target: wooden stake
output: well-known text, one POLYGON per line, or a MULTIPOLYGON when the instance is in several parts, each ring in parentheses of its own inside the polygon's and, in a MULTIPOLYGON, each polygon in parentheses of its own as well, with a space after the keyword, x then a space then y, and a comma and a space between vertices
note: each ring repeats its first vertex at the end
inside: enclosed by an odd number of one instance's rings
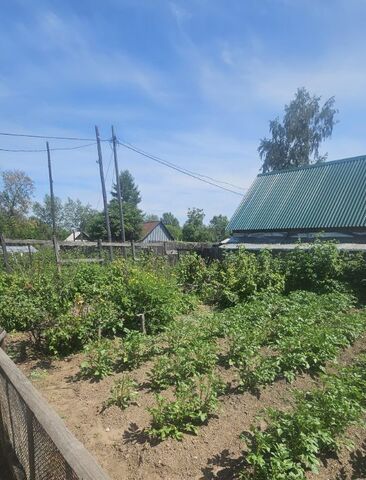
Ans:
POLYGON ((100 139, 99 130, 97 126, 95 126, 96 139, 97 141, 98 160, 102 190, 103 201, 104 207, 104 213, 107 232, 108 242, 110 243, 109 248, 109 252, 110 260, 113 261, 113 249, 111 244, 112 240, 111 232, 109 215, 108 210, 107 197, 105 183, 103 164, 102 157, 102 153, 100 139))
POLYGON ((135 262, 136 258, 135 245, 134 240, 131 240, 131 243, 132 257, 135 262))
POLYGON ((142 314, 138 314, 138 317, 140 317, 141 323, 141 329, 142 333, 146 335, 147 331, 146 333, 146 328, 145 315, 143 312, 142 314))

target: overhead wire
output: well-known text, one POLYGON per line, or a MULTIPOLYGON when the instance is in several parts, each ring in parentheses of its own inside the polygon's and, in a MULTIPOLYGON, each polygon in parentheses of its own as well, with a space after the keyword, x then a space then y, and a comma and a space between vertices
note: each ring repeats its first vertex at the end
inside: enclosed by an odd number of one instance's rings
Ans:
MULTIPOLYGON (((230 187, 240 190, 245 191, 242 187, 234 184, 192 171, 147 152, 129 143, 117 140, 117 144, 122 146, 136 153, 152 160, 158 163, 197 180, 228 192, 241 196, 244 194, 242 193, 227 187, 230 187), (222 185, 228 185, 226 187, 222 185)), ((52 151, 71 150, 88 147, 96 144, 95 140, 90 138, 53 136, 30 134, 25 134, 10 132, 0 132, 0 136, 22 137, 44 139, 64 140, 77 141, 85 141, 92 142, 85 145, 81 145, 74 147, 58 147, 49 149, 52 151)), ((45 149, 10 149, 0 148, 0 151, 19 153, 38 153, 48 151, 45 149)), ((111 146, 111 139, 101 139, 102 142, 108 142, 111 146)), ((107 172, 109 171, 111 160, 110 160, 107 172)))
MULTIPOLYGON (((0 151, 15 153, 38 153, 47 152, 47 149, 16 149, 0 148, 0 151)), ((88 147, 96 145, 96 142, 92 142, 94 143, 90 143, 76 146, 72 147, 59 147, 51 148, 48 150, 53 151, 66 151, 79 149, 88 147)))
POLYGON ((200 181, 218 188, 240 196, 244 195, 243 194, 213 182, 213 181, 206 180, 197 174, 190 173, 184 169, 164 160, 160 158, 145 152, 137 148, 123 142, 118 141, 118 143, 126 148, 131 150, 158 163, 162 164, 181 173, 196 179, 200 181))
POLYGON ((154 155, 143 150, 139 148, 128 142, 120 142, 119 140, 119 144, 127 148, 131 146, 131 149, 136 149, 133 151, 139 151, 139 153, 147 155, 151 158, 152 157, 157 161, 163 162, 169 166, 175 167, 181 170, 190 174, 199 176, 200 177, 205 178, 212 181, 216 183, 224 184, 240 190, 247 191, 244 188, 229 182, 220 180, 185 168, 154 155))
MULTIPOLYGON (((91 138, 71 137, 53 136, 47 135, 25 134, 16 133, 10 132, 0 132, 0 135, 3 136, 21 137, 32 138, 49 139, 60 140, 81 141, 95 141, 95 139, 91 138)), ((99 139, 104 142, 109 141, 109 139, 99 139)))

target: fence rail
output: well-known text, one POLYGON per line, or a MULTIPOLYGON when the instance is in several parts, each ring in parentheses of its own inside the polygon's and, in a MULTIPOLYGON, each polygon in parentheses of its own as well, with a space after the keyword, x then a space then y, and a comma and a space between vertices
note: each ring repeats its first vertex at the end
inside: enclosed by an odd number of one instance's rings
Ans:
POLYGON ((109 478, 84 447, 71 433, 60 418, 51 408, 41 395, 12 361, 1 347, 1 339, 4 340, 6 334, 3 330, 0 335, 0 460, 5 461, 11 473, 11 480, 109 480, 109 478))
MULTIPOLYGON (((215 244, 208 242, 194 242, 172 241, 168 241, 166 242, 147 242, 149 243, 137 242, 134 243, 135 247, 145 249, 149 249, 153 247, 163 247, 165 244, 169 250, 196 250, 202 248, 210 248, 215 244)), ((53 240, 21 239, 14 239, 4 238, 4 242, 9 246, 22 245, 26 246, 29 245, 35 245, 53 246, 53 240)), ((99 244, 93 241, 86 241, 57 241, 58 245, 64 247, 93 247, 97 248, 99 244)), ((131 248, 131 242, 100 242, 101 247, 122 247, 131 248)))

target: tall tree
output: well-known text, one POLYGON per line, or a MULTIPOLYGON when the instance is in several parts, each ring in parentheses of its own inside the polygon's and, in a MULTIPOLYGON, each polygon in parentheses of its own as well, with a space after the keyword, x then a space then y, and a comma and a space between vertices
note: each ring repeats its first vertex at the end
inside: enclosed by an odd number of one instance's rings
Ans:
POLYGON ((327 154, 320 156, 319 149, 322 141, 331 136, 336 121, 335 117, 338 112, 334 107, 335 101, 334 97, 329 98, 321 107, 321 96, 311 95, 304 87, 298 89, 293 100, 284 109, 285 113, 282 122, 277 118, 270 122, 271 139, 265 138, 261 139, 258 151, 263 164, 261 168, 264 173, 273 170, 277 170, 320 162, 327 158, 327 154))
MULTIPOLYGON (((141 200, 140 193, 133 177, 129 171, 125 170, 120 173, 121 187, 126 240, 138 240, 141 234, 143 219, 142 211, 137 207, 141 200)), ((111 231, 113 239, 119 239, 121 226, 120 224, 119 209, 117 197, 117 188, 114 183, 111 193, 113 197, 108 205, 111 225, 111 231)), ((103 216, 100 212, 92 216, 87 226, 86 231, 93 239, 106 238, 106 233, 103 216)))
MULTIPOLYGON (((120 172, 120 177, 121 191, 122 201, 136 206, 141 202, 141 198, 140 193, 133 177, 128 170, 123 170, 125 171, 120 172)), ((111 195, 115 198, 117 198, 117 188, 116 184, 113 184, 111 195)))
POLYGON ((166 227, 169 231, 175 240, 181 240, 182 238, 182 229, 179 223, 179 220, 170 212, 166 212, 162 214, 161 220, 166 227))
POLYGON ((216 215, 211 219, 209 223, 209 227, 211 239, 214 242, 218 242, 222 240, 226 237, 226 228, 228 224, 228 220, 227 216, 221 215, 216 215))
POLYGON ((64 205, 63 210, 63 222, 64 228, 70 230, 74 228, 79 230, 84 231, 92 216, 97 213, 96 210, 92 209, 91 205, 89 204, 84 205, 79 199, 74 200, 68 197, 64 205))
POLYGON ((187 221, 184 223, 182 231, 182 238, 184 241, 201 242, 207 241, 209 238, 209 233, 208 229, 203 222, 205 215, 203 210, 198 208, 192 208, 188 210, 187 217, 187 221))
POLYGON ((22 216, 27 214, 31 205, 31 199, 35 189, 33 180, 24 172, 19 170, 9 170, 1 172, 2 182, 2 189, 0 192, 0 210, 6 217, 22 216))
POLYGON ((159 221, 159 217, 155 214, 149 213, 145 213, 143 217, 143 218, 145 222, 155 221, 159 221))
POLYGON ((166 212, 162 214, 161 220, 164 225, 169 225, 173 226, 178 227, 180 226, 179 221, 171 212, 166 212))
MULTIPOLYGON (((44 198, 42 203, 36 201, 33 205, 33 213, 35 218, 48 226, 52 226, 52 219, 51 198, 49 194, 45 194, 44 198)), ((54 201, 55 221, 58 228, 63 226, 64 222, 63 206, 62 201, 59 197, 55 196, 54 201)))

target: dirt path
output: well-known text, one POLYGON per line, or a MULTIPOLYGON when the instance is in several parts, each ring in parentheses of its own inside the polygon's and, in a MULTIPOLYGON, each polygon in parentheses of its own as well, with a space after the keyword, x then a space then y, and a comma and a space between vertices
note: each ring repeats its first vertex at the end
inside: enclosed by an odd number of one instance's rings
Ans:
MULTIPOLYGON (((146 386, 150 362, 130 374, 140 385, 138 405, 133 405, 122 411, 113 406, 101 413, 102 404, 108 397, 111 386, 118 375, 109 377, 98 383, 93 383, 77 378, 82 355, 76 355, 64 360, 58 360, 50 364, 43 364, 34 360, 20 362, 19 366, 27 375, 64 420, 69 428, 95 456, 113 480, 138 480, 147 479, 152 480, 235 479, 238 471, 243 468, 243 452, 245 445, 239 437, 243 431, 248 431, 256 416, 264 408, 270 406, 283 409, 290 408, 293 388, 311 389, 317 382, 308 375, 299 376, 291 385, 282 380, 263 389, 259 398, 249 393, 240 394, 234 393, 222 397, 217 415, 209 420, 208 424, 200 428, 197 436, 185 435, 181 442, 170 439, 160 443, 151 442, 143 432, 150 422, 150 416, 146 409, 154 404, 154 396, 146 386)), ((322 468, 320 474, 309 478, 323 480, 332 478, 337 479, 366 478, 366 476, 353 477, 353 471, 362 467, 362 457, 365 453, 365 430, 355 428, 351 433, 356 439, 356 451, 350 455, 342 453, 339 460, 329 460, 327 467, 322 468), (345 476, 336 477, 343 472, 345 476)), ((348 364, 358 354, 366 349, 366 341, 363 337, 352 347, 342 353, 339 360, 341 364, 348 364)), ((224 376, 231 376, 226 371, 224 376)))

